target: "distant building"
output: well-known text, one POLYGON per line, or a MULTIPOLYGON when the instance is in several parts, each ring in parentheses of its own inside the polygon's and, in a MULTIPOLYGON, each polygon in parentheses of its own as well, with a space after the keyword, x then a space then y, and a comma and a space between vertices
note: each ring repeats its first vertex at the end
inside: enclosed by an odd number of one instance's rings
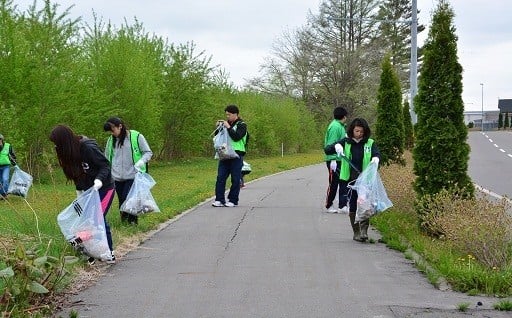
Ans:
POLYGON ((509 117, 512 113, 512 99, 499 99, 498 102, 498 107, 501 113, 509 113, 509 117))
POLYGON ((482 127, 482 114, 483 114, 484 131, 485 130, 497 129, 500 110, 495 110, 491 111, 487 110, 483 112, 481 111, 464 111, 464 121, 467 126, 472 121, 475 127, 482 127))

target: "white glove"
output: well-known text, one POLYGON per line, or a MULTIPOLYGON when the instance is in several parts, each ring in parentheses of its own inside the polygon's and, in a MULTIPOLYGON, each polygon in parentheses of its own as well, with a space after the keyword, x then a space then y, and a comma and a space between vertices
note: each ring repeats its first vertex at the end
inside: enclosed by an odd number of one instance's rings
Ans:
POLYGON ((102 181, 98 179, 96 179, 95 178, 93 187, 95 190, 99 190, 103 185, 102 181))
POLYGON ((141 159, 137 161, 134 165, 134 166, 137 170, 141 170, 141 169, 145 164, 145 162, 141 159))
POLYGON ((374 157, 371 159, 371 163, 376 163, 378 165, 380 160, 379 159, 378 157, 374 157))
POLYGON ((335 143, 335 150, 338 156, 344 156, 344 152, 343 148, 341 144, 337 143, 336 145, 335 143))
POLYGON ((335 172, 337 168, 337 164, 336 160, 331 160, 330 163, 330 169, 334 172, 335 172))
POLYGON ((76 190, 76 192, 77 198, 81 196, 82 195, 84 191, 82 190, 76 190))

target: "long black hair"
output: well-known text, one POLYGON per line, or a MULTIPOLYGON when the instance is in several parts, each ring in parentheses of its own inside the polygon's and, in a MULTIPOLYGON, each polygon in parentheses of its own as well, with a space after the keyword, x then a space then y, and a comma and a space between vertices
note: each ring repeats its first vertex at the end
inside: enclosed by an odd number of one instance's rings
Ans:
POLYGON ((75 134, 71 129, 71 128, 65 125, 56 125, 51 132, 49 138, 55 145, 55 149, 59 162, 67 179, 77 182, 84 174, 82 166, 82 160, 80 152, 80 141, 81 137, 75 134))

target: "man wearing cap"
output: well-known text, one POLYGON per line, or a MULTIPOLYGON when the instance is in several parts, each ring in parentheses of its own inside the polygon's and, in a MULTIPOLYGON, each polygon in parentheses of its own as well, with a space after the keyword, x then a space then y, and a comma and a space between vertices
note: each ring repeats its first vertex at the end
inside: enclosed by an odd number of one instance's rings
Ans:
POLYGON ((10 169, 10 165, 16 165, 16 157, 13 150, 12 146, 8 143, 4 141, 4 136, 0 133, 0 177, 1 175, 0 199, 6 199, 9 183, 10 169))

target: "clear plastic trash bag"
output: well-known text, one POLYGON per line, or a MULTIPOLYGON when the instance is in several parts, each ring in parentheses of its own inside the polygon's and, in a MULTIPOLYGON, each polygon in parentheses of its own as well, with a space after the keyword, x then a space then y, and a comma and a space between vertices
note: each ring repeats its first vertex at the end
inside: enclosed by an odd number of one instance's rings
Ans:
POLYGON ((126 198, 120 208, 121 211, 134 215, 143 214, 153 212, 161 212, 157 205, 150 191, 152 187, 156 184, 155 180, 147 173, 143 172, 137 172, 135 176, 134 181, 126 198))
POLYGON ((33 181, 33 177, 31 175, 24 171, 16 165, 13 173, 9 184, 7 193, 10 194, 20 196, 26 198, 28 193, 28 191, 31 186, 33 181))
POLYGON ((243 161, 243 165, 241 171, 243 175, 245 175, 249 174, 252 170, 251 165, 245 161, 243 161))
POLYGON ((217 129, 218 133, 213 137, 213 140, 215 152, 215 159, 224 160, 230 159, 239 158, 239 156, 234 150, 231 144, 231 138, 226 127, 220 124, 217 129))
POLYGON ((111 259, 111 253, 109 248, 104 224, 104 220, 99 193, 91 187, 91 188, 85 191, 57 216, 57 222, 66 240, 77 250, 90 257, 105 261, 111 259))
POLYGON ((378 171, 378 165, 375 163, 370 163, 366 169, 362 172, 351 187, 356 190, 358 195, 357 206, 355 221, 357 222, 365 220, 376 214, 384 211, 393 206, 392 202, 388 198, 383 184, 378 171))

